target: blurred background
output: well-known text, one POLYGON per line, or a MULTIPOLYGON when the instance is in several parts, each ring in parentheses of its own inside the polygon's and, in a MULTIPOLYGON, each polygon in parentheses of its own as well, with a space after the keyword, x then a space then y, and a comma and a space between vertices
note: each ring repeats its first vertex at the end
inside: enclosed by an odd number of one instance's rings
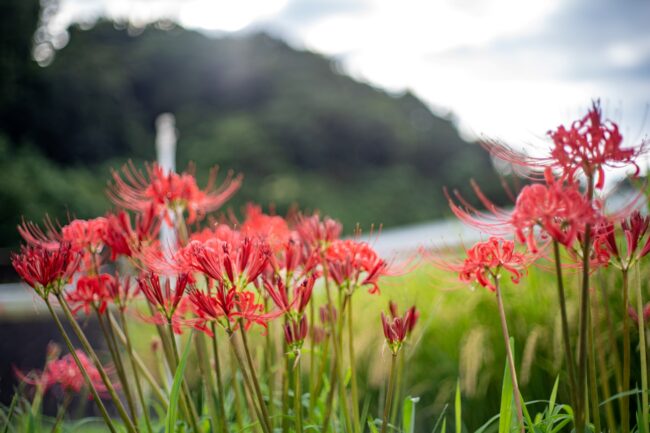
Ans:
MULTIPOLYGON (((22 217, 39 222, 46 213, 60 220, 97 216, 111 208, 103 192, 111 169, 131 159, 137 164, 155 159, 155 120, 162 113, 173 113, 178 131, 177 168, 193 162, 201 185, 213 164, 245 174, 244 186, 229 204, 236 214, 250 200, 283 214, 294 205, 340 218, 349 235, 357 224, 365 230, 382 224, 393 246, 405 243, 404 232, 425 246, 434 236, 422 228, 449 215, 442 186, 468 191, 471 177, 498 203, 509 203, 499 179, 508 172, 494 163, 477 143, 482 137, 500 138, 516 145, 543 143, 545 131, 581 116, 594 98, 601 98, 607 116, 619 122, 629 146, 644 138, 650 97, 650 3, 646 1, 567 0, 443 0, 439 1, 323 0, 0 0, 0 279, 7 284, 17 280, 9 265, 9 254, 20 242, 15 228, 22 217)), ((494 313, 490 298, 480 294, 435 292, 429 274, 421 271, 407 282, 415 287, 409 296, 393 291, 393 297, 419 301, 430 313, 419 360, 414 369, 414 391, 429 396, 424 401, 427 416, 439 413, 460 375, 466 397, 475 401, 474 428, 496 411, 488 404, 478 404, 497 388, 502 370, 498 331, 487 319, 494 313), (459 365, 462 351, 482 355, 459 365), (482 314, 471 313, 483 304, 482 314)), ((545 344, 548 356, 539 366, 529 359, 529 376, 537 381, 524 390, 547 392, 559 366, 554 346, 554 319, 538 306, 552 303, 552 292, 519 299, 523 305, 516 328, 526 342, 533 334, 533 353, 545 344)), ((9 360, 19 358, 11 340, 0 339, 3 366, 0 386, 9 373, 9 360)), ((22 320, 0 302, 3 334, 16 335, 18 328, 7 325, 22 320)), ((42 361, 47 334, 22 349, 42 361)), ((27 361, 23 365, 37 367, 39 360, 27 361)), ((448 240, 455 237, 444 225, 448 240)))

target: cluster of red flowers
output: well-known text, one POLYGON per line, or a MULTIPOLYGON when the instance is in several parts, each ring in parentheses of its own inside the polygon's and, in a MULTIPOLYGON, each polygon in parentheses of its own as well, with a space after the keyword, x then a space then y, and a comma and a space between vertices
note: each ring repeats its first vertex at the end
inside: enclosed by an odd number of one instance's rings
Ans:
POLYGON ((603 120, 600 105, 596 102, 584 117, 568 127, 561 126, 548 133, 553 142, 548 157, 530 159, 493 142, 490 148, 496 156, 532 169, 543 169, 545 182, 526 185, 519 193, 512 210, 502 210, 493 203, 474 185, 475 190, 486 211, 476 209, 456 193, 455 199, 449 196, 449 201, 452 211, 463 221, 499 238, 492 238, 486 242, 480 242, 467 252, 467 259, 462 266, 455 265, 451 267, 458 272, 462 281, 476 281, 483 286, 494 289, 488 277, 500 268, 510 271, 516 283, 519 279, 522 268, 532 258, 516 252, 514 243, 503 240, 503 236, 514 234, 518 241, 526 245, 530 253, 539 254, 539 238, 556 242, 564 246, 575 256, 578 249, 573 246, 578 242, 582 243, 587 229, 591 232, 592 264, 608 263, 612 256, 620 263, 632 260, 648 253, 650 244, 637 251, 640 239, 644 237, 647 230, 647 221, 637 215, 621 223, 628 245, 627 258, 621 258, 615 240, 613 224, 602 212, 602 203, 593 197, 593 188, 602 189, 605 179, 605 167, 633 166, 638 174, 638 166, 635 160, 646 148, 646 142, 635 148, 622 148, 622 135, 615 123, 603 120), (584 174, 589 182, 584 192, 577 178, 579 172, 584 174), (557 169, 557 178, 553 173, 552 169, 557 169))
POLYGON ((103 217, 87 220, 77 219, 58 229, 48 221, 44 230, 32 223, 24 223, 18 228, 28 245, 12 258, 14 266, 26 282, 46 296, 52 286, 58 290, 77 273, 74 288, 64 293, 60 300, 69 303, 73 312, 104 314, 111 304, 123 309, 140 292, 152 307, 153 316, 145 319, 158 324, 170 324, 177 333, 190 326, 211 334, 215 323, 230 332, 256 324, 264 326, 273 318, 285 316, 284 335, 291 348, 299 350, 308 333, 309 326, 305 311, 318 278, 329 278, 347 296, 364 285, 372 293, 379 293, 378 280, 389 273, 389 264, 379 257, 367 242, 351 239, 341 240, 341 223, 317 215, 284 217, 266 214, 258 206, 248 205, 243 222, 221 222, 182 237, 173 245, 164 245, 158 239, 161 223, 172 223, 178 232, 217 208, 236 191, 241 178, 229 175, 220 188, 215 188, 213 176, 205 190, 199 190, 192 173, 167 173, 156 164, 147 166, 145 174, 129 164, 114 174, 109 196, 120 209, 103 217), (114 261, 123 256, 138 273, 136 283, 105 272, 107 260, 114 261))
MULTIPOLYGON (((73 393, 78 393, 85 387, 85 379, 82 372, 78 367, 71 353, 59 358, 60 348, 51 343, 48 347, 47 361, 43 371, 39 371, 33 370, 25 374, 15 368, 16 375, 24 382, 39 388, 44 392, 56 386, 60 386, 64 392, 73 393)), ((101 378, 99 371, 82 351, 79 350, 75 353, 100 396, 105 396, 107 391, 101 378)), ((88 396, 92 399, 92 394, 88 396)))

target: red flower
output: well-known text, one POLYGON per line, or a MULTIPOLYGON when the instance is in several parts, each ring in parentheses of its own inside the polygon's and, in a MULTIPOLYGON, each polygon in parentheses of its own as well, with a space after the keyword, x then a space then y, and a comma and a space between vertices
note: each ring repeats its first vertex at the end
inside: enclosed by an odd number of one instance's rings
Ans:
POLYGON ((596 100, 586 115, 581 119, 575 122, 568 128, 560 125, 556 130, 548 132, 554 144, 551 154, 551 159, 554 166, 561 168, 565 179, 572 181, 580 169, 588 176, 596 179, 596 188, 603 188, 605 179, 604 166, 613 167, 631 165, 635 167, 636 171, 635 175, 639 174, 639 167, 635 160, 645 150, 646 142, 640 148, 621 148, 623 138, 616 123, 603 120, 600 105, 596 100))
POLYGON ((419 314, 414 306, 407 310, 403 316, 396 315, 397 311, 395 306, 391 304, 391 317, 387 317, 382 311, 381 318, 384 334, 387 343, 389 347, 394 354, 397 354, 406 338, 412 331, 418 318, 419 314))
POLYGON ((605 221, 594 228, 595 235, 594 248, 598 253, 602 263, 607 263, 613 258, 622 269, 629 269, 633 263, 646 255, 650 252, 650 236, 646 237, 650 223, 650 217, 641 215, 639 211, 634 211, 630 217, 619 221, 619 225, 623 233, 626 243, 624 253, 617 244, 616 233, 616 225, 610 221, 605 221))
POLYGON ((81 256, 72 250, 71 245, 66 242, 62 242, 57 249, 49 249, 40 245, 22 246, 19 254, 13 253, 11 257, 11 261, 14 268, 23 280, 33 288, 42 298, 46 298, 52 290, 56 293, 60 292, 63 285, 68 282, 79 267, 81 256))
MULTIPOLYGON (((44 391, 54 386, 59 385, 66 392, 79 393, 86 384, 83 374, 77 365, 71 354, 68 354, 59 359, 53 359, 48 362, 43 372, 31 371, 27 374, 23 374, 16 369, 16 373, 20 380, 31 385, 42 386, 44 391)), ((103 382, 99 371, 82 351, 77 350, 76 354, 87 373, 93 385, 101 396, 107 395, 107 390, 103 382)))
POLYGON ((211 330, 203 324, 207 322, 215 322, 224 328, 232 331, 236 329, 238 320, 243 318, 244 326, 248 329, 254 322, 266 328, 268 321, 278 315, 264 313, 264 305, 256 301, 255 293, 248 291, 239 291, 233 286, 228 287, 224 282, 218 282, 213 293, 206 293, 195 288, 190 291, 189 298, 199 319, 196 327, 211 335, 211 330))
POLYGON ((315 281, 315 277, 309 277, 296 287, 293 299, 289 299, 288 289, 280 277, 277 277, 269 281, 269 279, 264 279, 263 283, 266 290, 272 300, 279 310, 286 314, 291 312, 294 309, 298 316, 302 316, 311 298, 315 281))
POLYGON ((259 206, 249 204, 246 209, 246 218, 241 227, 240 231, 242 235, 253 238, 260 238, 265 240, 269 245, 273 252, 278 252, 289 239, 290 235, 290 231, 285 219, 279 216, 264 214, 259 206))
POLYGON ((537 252, 537 244, 535 238, 535 227, 539 226, 543 229, 544 233, 559 243, 568 247, 572 245, 580 233, 584 231, 586 224, 592 224, 596 222, 598 215, 591 204, 580 192, 576 184, 564 185, 560 182, 553 179, 550 170, 546 170, 547 185, 535 184, 525 186, 518 195, 510 220, 520 242, 525 242, 533 253, 537 252))
POLYGON ((143 212, 151 205, 155 206, 157 214, 166 209, 178 212, 188 212, 188 222, 193 223, 195 219, 219 208, 229 199, 240 186, 241 182, 241 176, 233 177, 232 173, 228 174, 221 186, 215 187, 217 169, 212 169, 205 191, 199 188, 192 173, 186 172, 179 174, 172 172, 166 173, 162 167, 155 163, 146 166, 146 175, 129 163, 123 167, 121 173, 114 171, 113 176, 114 183, 109 190, 109 197, 119 206, 123 208, 143 212))
POLYGON ((388 264, 378 256, 368 243, 351 240, 336 240, 329 245, 325 255, 330 275, 337 284, 342 287, 348 285, 347 289, 351 291, 357 286, 362 286, 367 285, 371 286, 369 290, 370 294, 379 293, 378 280, 380 277, 388 274, 388 264), (359 278, 363 276, 363 280, 359 278))
POLYGON ((461 281, 468 282, 475 282, 493 291, 497 290, 493 280, 499 277, 500 270, 504 269, 512 274, 512 281, 518 283, 525 268, 527 260, 524 254, 516 251, 514 242, 500 238, 494 237, 490 237, 488 241, 477 243, 467 251, 467 256, 462 265, 458 270, 461 281))
POLYGON ((210 244, 191 243, 185 261, 196 270, 215 280, 228 281, 231 285, 244 288, 257 279, 264 270, 268 263, 271 250, 265 242, 244 238, 242 242, 234 245, 224 242, 217 242, 210 244))
POLYGON ((104 242, 111 250, 111 260, 115 260, 120 255, 131 257, 136 253, 141 252, 143 247, 150 245, 157 239, 161 224, 161 220, 157 216, 155 206, 148 206, 142 213, 138 213, 135 218, 135 227, 132 226, 130 217, 126 212, 121 211, 117 214, 110 214, 106 217, 107 221, 107 225, 106 232, 104 236, 104 242))
POLYGON ((299 319, 290 321, 284 325, 283 330, 284 330, 285 340, 290 349, 296 352, 300 351, 308 333, 308 324, 306 316, 303 316, 299 319))
POLYGON ((128 276, 122 280, 119 275, 117 275, 109 280, 106 286, 109 296, 118 308, 124 311, 132 299, 134 299, 138 292, 138 288, 136 284, 132 284, 132 278, 128 276))
POLYGON ((91 308, 98 311, 99 314, 103 314, 107 307, 107 303, 112 299, 108 287, 114 280, 113 276, 106 274, 83 276, 77 281, 77 285, 75 290, 66 294, 66 298, 72 307, 72 312, 76 314, 82 308, 87 316, 90 312, 91 308))
POLYGON ((169 321, 171 321, 179 305, 191 278, 189 274, 180 274, 175 280, 173 290, 172 287, 172 278, 165 278, 165 282, 161 284, 160 278, 157 274, 149 273, 148 275, 138 278, 138 286, 140 290, 145 296, 152 306, 156 307, 161 314, 169 321))
POLYGON ((332 242, 336 240, 340 237, 342 230, 342 226, 339 222, 326 216, 321 222, 320 216, 317 214, 307 217, 303 216, 299 218, 296 229, 304 243, 311 249, 319 249, 323 246, 327 247, 332 242))

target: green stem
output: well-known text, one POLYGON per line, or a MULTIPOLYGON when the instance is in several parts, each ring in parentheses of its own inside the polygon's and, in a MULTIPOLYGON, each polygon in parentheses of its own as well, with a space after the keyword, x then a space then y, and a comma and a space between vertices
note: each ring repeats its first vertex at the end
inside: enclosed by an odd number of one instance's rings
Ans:
MULTIPOLYGON (((135 363, 138 371, 142 374, 149 384, 152 390, 161 404, 162 404, 165 411, 168 409, 168 401, 163 391, 152 375, 148 368, 143 361, 133 349, 131 355, 132 359, 135 363)), ((111 324, 115 333, 122 343, 125 345, 127 344, 127 337, 116 325, 116 323, 113 317, 111 317, 111 324)))
POLYGON ((495 276, 494 283, 502 330, 504 339, 507 358, 514 394, 514 399, 520 431, 524 433, 524 423, 522 405, 515 366, 514 357, 510 343, 510 337, 508 329, 502 295, 499 283, 498 277, 495 276))
MULTIPOLYGON (((628 313, 629 295, 629 276, 627 268, 622 270, 623 294, 623 380, 623 391, 629 390, 630 386, 630 365, 631 355, 630 330, 628 313)), ((621 428, 623 433, 629 433, 630 429, 629 408, 629 396, 625 395, 622 398, 621 428)))
POLYGON ((68 335, 53 308, 48 298, 44 299, 44 300, 48 309, 54 320, 57 327, 63 338, 70 353, 83 376, 93 397, 93 400, 97 406, 107 426, 112 433, 118 433, 95 387, 86 370, 78 357, 75 349, 68 335))
POLYGON ((239 318, 240 334, 251 378, 255 393, 259 403, 267 430, 271 433, 272 429, 271 424, 266 403, 263 396, 255 368, 250 351, 246 334, 246 331, 243 320, 239 318))
POLYGON ((355 432, 361 433, 358 404, 358 394, 355 357, 354 344, 353 314, 352 295, 348 293, 347 298, 348 308, 348 336, 349 360, 351 372, 351 393, 352 415, 354 424, 355 432))
MULTIPOLYGON (((606 419, 609 432, 615 432, 617 428, 614 414, 613 403, 611 400, 611 392, 609 380, 609 373, 607 369, 606 356, 606 350, 596 350, 598 362, 599 374, 601 378, 601 388, 602 388, 606 419)), ((592 316, 596 324, 603 323, 600 321, 599 306, 596 297, 593 301, 592 316)), ((594 334, 596 345, 595 347, 605 348, 601 333, 598 328, 594 334)))
MULTIPOLYGON (((600 412, 598 391, 597 384, 596 372, 594 339, 594 326, 590 316, 589 323, 588 347, 590 348, 589 365, 588 364, 589 372, 589 387, 591 407, 591 412, 593 415, 595 432, 601 432, 600 412)), ((603 380, 607 380, 606 376, 603 380)))
POLYGON ((72 328, 79 340, 83 348, 90 357, 99 373, 102 380, 116 407, 116 408, 126 427, 129 432, 134 433, 137 431, 132 421, 129 417, 116 392, 111 382, 94 350, 87 339, 83 331, 77 323, 68 306, 62 294, 57 294, 56 296, 63 311, 72 328))
MULTIPOLYGON (((254 387, 251 382, 251 380, 246 369, 246 365, 239 352, 235 344, 233 337, 232 331, 229 331, 229 339, 231 343, 232 347, 232 351, 236 358, 240 368, 244 382, 245 388, 249 396, 255 395, 254 387)), ((253 403, 253 407, 256 414, 259 422, 262 429, 265 433, 272 433, 262 411, 259 404, 259 400, 258 399, 257 404, 253 403)))
POLYGON ((381 433, 385 433, 387 429, 390 410, 392 404, 392 400, 394 391, 394 385, 396 373, 396 362, 397 354, 392 352, 389 380, 386 399, 385 402, 382 422, 381 433))
MULTIPOLYGON (((582 285, 580 301, 578 353, 577 403, 576 418, 576 432, 583 433, 588 421, 585 414, 586 409, 586 401, 587 391, 586 387, 587 373, 587 362, 588 318, 590 310, 589 296, 590 298, 589 286, 590 252, 591 244, 591 224, 586 224, 584 238, 582 248, 582 285)), ((590 204, 593 197, 593 176, 588 174, 587 187, 587 198, 590 204)))
MULTIPOLYGON (((403 393, 403 379, 405 359, 406 355, 403 349, 397 354, 398 360, 397 372, 396 381, 396 386, 394 399, 399 402, 401 400, 403 393)), ((393 405, 391 411, 390 420, 390 424, 396 425, 399 405, 393 405)))
MULTIPOLYGON (((183 401, 187 409, 189 421, 195 432, 198 432, 198 415, 188 387, 187 383, 184 379, 181 384, 183 401)), ((173 372, 175 372, 178 368, 180 361, 179 353, 171 320, 168 323, 168 334, 171 345, 171 350, 174 360, 173 372)))
MULTIPOLYGON (((96 308, 95 310, 100 328, 103 334, 117 372, 118 378, 122 387, 123 391, 131 417, 134 421, 137 420, 137 414, 131 394, 130 387, 126 377, 124 368, 114 335, 109 330, 109 328, 106 324, 101 313, 96 308)), ((139 430, 137 424, 135 428, 139 430)))
POLYGON ((227 433, 225 403, 225 394, 223 388, 222 374, 217 337, 217 328, 214 322, 212 322, 211 327, 213 336, 212 339, 212 347, 215 366, 217 386, 218 407, 220 415, 222 433, 227 433))
POLYGON ((300 358, 297 358, 294 367, 294 409, 295 423, 296 433, 303 433, 302 424, 302 401, 301 378, 301 365, 300 358))
POLYGON ((325 413, 323 418, 323 422, 321 428, 321 432, 326 433, 329 431, 330 425, 329 420, 331 416, 333 409, 334 395, 337 388, 337 384, 338 376, 336 373, 337 369, 337 360, 333 358, 330 377, 332 378, 326 400, 325 409, 325 413))
POLYGON ((575 372, 575 365, 571 348, 566 303, 566 299, 563 280, 561 258, 558 241, 554 240, 553 245, 554 256, 557 281, 558 296, 560 305, 562 332, 564 351, 570 388, 570 395, 572 406, 576 407, 577 394, 575 372))
MULTIPOLYGON (((138 396, 148 432, 153 433, 153 429, 150 420, 149 409, 146 402, 142 388, 140 375, 137 368, 134 353, 129 334, 127 321, 123 309, 120 309, 120 317, 122 325, 126 349, 131 366, 131 370, 133 371, 134 379, 138 396)), ((111 324, 112 328, 117 328, 117 324, 113 320, 113 319, 109 312, 108 320, 111 324)))
POLYGON ((639 342, 641 375, 642 387, 642 418, 645 431, 648 431, 649 423, 649 417, 648 408, 649 404, 648 397, 648 382, 647 361, 646 342, 642 292, 641 288, 640 273, 638 263, 635 267, 636 275, 636 287, 637 305, 638 325, 640 344, 639 342))
POLYGON ((200 373, 203 379, 204 388, 208 401, 208 407, 211 419, 211 431, 216 432, 221 424, 217 411, 214 390, 215 387, 203 334, 199 333, 194 338, 199 364, 200 373))
POLYGON ((314 376, 317 374, 316 367, 315 337, 315 307, 313 299, 309 303, 310 345, 310 355, 309 378, 309 392, 310 396, 309 403, 309 414, 313 413, 316 402, 316 392, 317 378, 314 376))
POLYGON ((230 357, 231 379, 231 386, 233 390, 234 398, 233 403, 235 407, 236 420, 237 426, 238 431, 242 431, 244 427, 244 422, 241 399, 241 394, 237 377, 237 373, 236 362, 232 357, 238 357, 236 354, 236 349, 234 341, 232 338, 228 338, 231 343, 230 357))

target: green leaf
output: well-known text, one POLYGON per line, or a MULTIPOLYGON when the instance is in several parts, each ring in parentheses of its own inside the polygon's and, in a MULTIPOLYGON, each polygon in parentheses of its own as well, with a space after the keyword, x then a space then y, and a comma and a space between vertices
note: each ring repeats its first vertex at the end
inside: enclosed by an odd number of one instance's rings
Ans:
POLYGON ((458 379, 457 382, 455 397, 455 429, 456 433, 462 433, 461 416, 461 401, 460 384, 458 379))
POLYGON ((374 420, 369 420, 368 423, 368 425, 370 429, 371 433, 378 433, 378 431, 374 420))
MULTIPOLYGON (((432 430, 432 433, 436 433, 437 428, 441 421, 446 421, 446 416, 445 416, 448 406, 446 403, 441 413, 436 421, 432 430)), ((445 431, 446 424, 441 430, 441 433, 445 431)))
POLYGON ((444 417, 443 420, 440 431, 440 433, 446 433, 446 417, 444 417))
POLYGON ((184 350, 178 366, 174 375, 170 396, 168 413, 167 414, 165 432, 168 433, 174 433, 177 420, 179 400, 180 396, 181 385, 184 379, 184 373, 190 351, 191 344, 189 344, 193 336, 192 332, 184 350))
POLYGON ((13 397, 9 407, 8 412, 6 416, 6 422, 5 426, 3 430, 3 433, 7 433, 9 429, 11 422, 12 417, 14 413, 19 396, 19 392, 17 391, 16 390, 13 397))
MULTIPOLYGON (((511 424, 512 422, 513 400, 513 386, 509 372, 507 359, 505 363, 503 382, 502 385, 501 402, 499 416, 499 433, 510 433, 511 424)), ((514 352, 514 343, 511 338, 510 344, 514 352)))
POLYGON ((414 433, 415 425, 415 407, 416 403, 420 401, 419 397, 413 397, 407 396, 404 401, 402 411, 402 433, 414 433))

